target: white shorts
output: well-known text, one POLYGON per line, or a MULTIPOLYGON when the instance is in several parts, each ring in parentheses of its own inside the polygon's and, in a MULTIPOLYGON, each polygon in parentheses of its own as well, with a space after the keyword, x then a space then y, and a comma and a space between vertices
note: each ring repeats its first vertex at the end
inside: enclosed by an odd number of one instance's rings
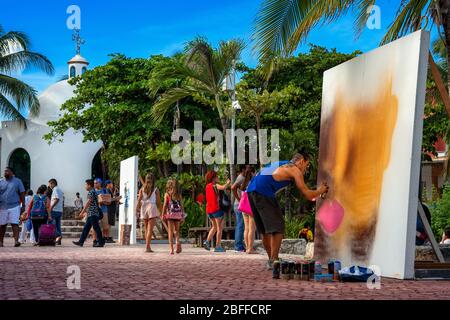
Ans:
POLYGON ((0 225, 15 224, 19 224, 20 217, 21 211, 21 206, 17 206, 17 207, 9 209, 0 209, 0 225))

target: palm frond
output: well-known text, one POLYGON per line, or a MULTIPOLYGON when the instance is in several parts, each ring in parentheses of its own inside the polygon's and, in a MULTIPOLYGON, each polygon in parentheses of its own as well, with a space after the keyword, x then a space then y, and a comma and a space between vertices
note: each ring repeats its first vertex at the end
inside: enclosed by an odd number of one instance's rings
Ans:
POLYGON ((25 33, 17 31, 10 31, 10 32, 2 34, 0 32, 0 56, 6 55, 6 54, 10 53, 10 46, 13 45, 18 45, 23 50, 28 50, 29 44, 30 46, 30 41, 28 37, 25 33))
POLYGON ((27 51, 22 51, 0 56, 0 73, 10 73, 15 71, 19 71, 27 70, 32 68, 36 68, 43 71, 49 75, 53 75, 54 71, 54 67, 48 58, 41 54, 33 52, 27 51))
POLYGON ((10 120, 18 120, 24 123, 25 119, 23 116, 15 107, 5 96, 0 93, 0 114, 1 114, 5 117, 10 120))
POLYGON ((170 89, 161 95, 157 102, 153 106, 151 112, 152 119, 157 123, 161 123, 165 115, 176 102, 177 101, 190 96, 194 95, 197 91, 187 87, 181 88, 174 88, 170 89))
POLYGON ((425 13, 430 10, 430 6, 435 1, 423 0, 417 0, 413 1, 410 1, 406 3, 403 3, 395 19, 391 24, 388 29, 384 37, 381 42, 381 44, 385 44, 397 39, 403 36, 412 31, 418 30, 421 26, 423 19, 425 13))
POLYGON ((371 7, 375 5, 376 0, 359 0, 358 2, 354 4, 355 8, 357 12, 355 21, 354 26, 356 37, 359 37, 366 26, 367 21, 371 14, 371 7))
POLYGON ((22 111, 22 110, 27 108, 30 112, 31 115, 37 115, 39 108, 39 102, 37 97, 37 93, 35 89, 23 82, 15 78, 2 74, 0 74, 0 94, 8 96, 15 102, 18 112, 22 111))
POLYGON ((287 56, 293 52, 301 41, 305 39, 311 29, 321 23, 323 24, 332 22, 346 12, 355 0, 265 0, 262 4, 255 20, 255 24, 252 38, 255 41, 254 50, 258 51, 259 58, 263 59, 272 54, 283 56, 287 56))

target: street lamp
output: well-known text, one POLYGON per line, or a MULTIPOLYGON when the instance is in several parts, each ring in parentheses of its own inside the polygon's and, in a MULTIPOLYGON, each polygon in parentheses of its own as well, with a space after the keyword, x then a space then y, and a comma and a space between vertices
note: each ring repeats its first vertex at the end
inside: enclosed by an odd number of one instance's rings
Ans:
MULTIPOLYGON (((234 153, 235 145, 235 117, 236 113, 241 112, 241 107, 236 97, 236 62, 237 61, 233 60, 231 71, 226 77, 224 81, 224 88, 230 95, 231 100, 234 111, 231 120, 231 153, 229 156, 231 157, 230 162, 230 178, 233 183, 235 180, 235 174, 234 165, 235 151, 234 153)), ((232 204, 234 199, 232 194, 232 204)))

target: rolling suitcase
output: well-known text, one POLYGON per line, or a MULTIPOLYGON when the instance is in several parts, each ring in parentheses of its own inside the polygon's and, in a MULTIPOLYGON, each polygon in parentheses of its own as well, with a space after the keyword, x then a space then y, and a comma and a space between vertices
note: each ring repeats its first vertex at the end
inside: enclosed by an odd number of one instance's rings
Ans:
POLYGON ((56 226, 52 224, 44 224, 40 227, 39 232, 39 239, 38 244, 41 246, 55 246, 56 244, 56 226))

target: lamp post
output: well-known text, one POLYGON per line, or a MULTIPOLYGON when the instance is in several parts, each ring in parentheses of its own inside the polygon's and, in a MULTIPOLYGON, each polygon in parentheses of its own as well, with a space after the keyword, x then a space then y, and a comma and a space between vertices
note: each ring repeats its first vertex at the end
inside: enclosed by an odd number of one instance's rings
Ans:
MULTIPOLYGON (((236 115, 241 109, 238 101, 236 98, 236 62, 233 60, 232 68, 230 74, 227 75, 225 81, 225 90, 229 93, 234 111, 232 115, 231 122, 231 148, 230 146, 231 151, 229 156, 231 156, 230 163, 230 178, 233 184, 235 180, 235 168, 234 164, 235 152, 235 125, 236 115)), ((232 204, 234 199, 232 194, 232 204)))

